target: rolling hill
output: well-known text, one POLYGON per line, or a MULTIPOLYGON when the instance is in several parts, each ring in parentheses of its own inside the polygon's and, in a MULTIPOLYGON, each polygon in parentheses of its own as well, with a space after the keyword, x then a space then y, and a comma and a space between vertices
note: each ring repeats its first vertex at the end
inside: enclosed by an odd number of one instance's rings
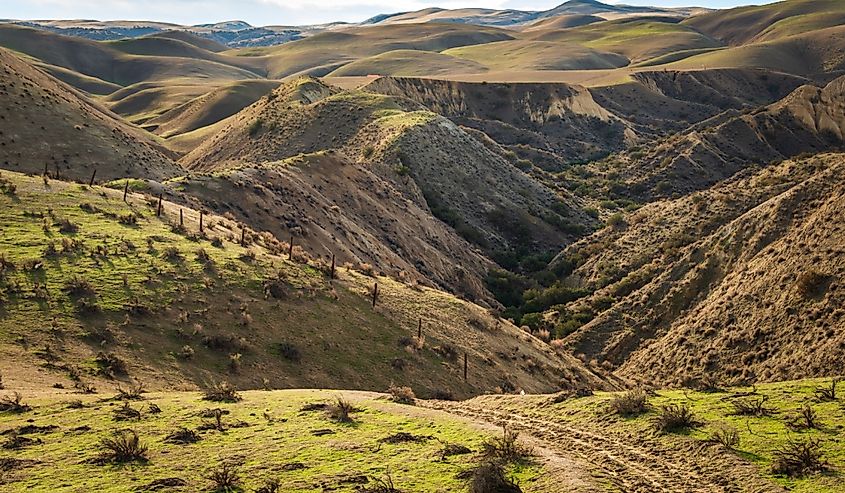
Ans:
POLYGON ((3 102, 0 106, 0 162, 3 168, 33 174, 47 173, 70 179, 88 181, 96 171, 96 180, 106 180, 128 176, 161 179, 169 178, 180 174, 181 170, 173 161, 169 152, 142 131, 124 122, 104 108, 92 102, 71 87, 55 79, 4 49, 0 49, 0 57, 3 63, 0 79, 3 102))

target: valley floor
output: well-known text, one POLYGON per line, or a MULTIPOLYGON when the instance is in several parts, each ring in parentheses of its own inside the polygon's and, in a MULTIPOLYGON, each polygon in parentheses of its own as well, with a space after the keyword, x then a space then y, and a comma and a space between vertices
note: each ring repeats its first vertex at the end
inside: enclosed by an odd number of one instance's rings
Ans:
POLYGON ((0 479, 6 491, 196 491, 212 487, 211 475, 225 463, 235 465, 245 491, 256 491, 271 478, 279 481, 281 491, 379 491, 380 481, 392 480, 398 491, 429 492, 463 491, 467 484, 460 474, 479 462, 486 442, 502 435, 501 426, 520 433, 520 441, 532 451, 530 460, 510 464, 507 470, 525 492, 598 491, 647 492, 779 492, 843 492, 845 406, 840 398, 824 398, 818 389, 830 388, 830 379, 798 381, 700 392, 673 390, 650 392, 645 412, 624 419, 612 411, 612 402, 626 394, 605 392, 588 395, 487 395, 464 401, 417 400, 416 406, 395 404, 383 393, 319 390, 243 391, 243 401, 232 403, 207 402, 194 392, 155 392, 127 401, 100 395, 78 395, 59 390, 31 393, 24 401, 32 409, 0 413, 2 443, 0 479), (778 450, 817 439, 827 470, 790 479, 770 473, 778 450), (147 461, 118 465, 102 462, 102 440, 121 430, 134 430, 149 449, 147 461), (670 404, 685 407, 693 414, 694 427, 674 432, 656 432, 654 422, 670 404), (331 420, 328 410, 339 396, 356 406, 351 424, 331 420), (807 405, 819 417, 814 429, 799 429, 797 415, 807 405), (719 430, 733 430, 740 438, 732 451, 712 439, 719 430), (196 430, 197 443, 173 444, 173 433, 181 429, 196 430), (738 416, 737 404, 762 402, 760 416, 738 416), (443 456, 450 445, 468 446, 470 454, 443 456))

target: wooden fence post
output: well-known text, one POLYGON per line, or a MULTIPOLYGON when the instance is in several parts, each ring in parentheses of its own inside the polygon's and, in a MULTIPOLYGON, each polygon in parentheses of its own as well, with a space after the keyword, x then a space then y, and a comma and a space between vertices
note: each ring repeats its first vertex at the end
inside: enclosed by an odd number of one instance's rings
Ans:
POLYGON ((332 256, 330 274, 330 279, 335 279, 336 272, 336 258, 334 253, 333 252, 332 256))
POLYGON ((159 194, 158 199, 158 203, 156 216, 159 217, 161 216, 162 210, 162 194, 159 194))
POLYGON ((372 295, 372 306, 375 307, 376 305, 378 295, 379 291, 378 288, 378 284, 376 281, 374 284, 372 295))
POLYGON ((55 164, 55 178, 57 179, 61 178, 60 177, 59 165, 57 161, 55 164))
POLYGON ((245 244, 245 226, 241 228, 241 238, 240 242, 241 246, 244 246, 245 244))
POLYGON ((180 208, 179 213, 180 226, 184 226, 183 210, 184 209, 180 208))
POLYGON ((96 168, 95 168, 92 174, 89 182, 89 186, 93 186, 97 170, 96 168))
POLYGON ((468 357, 466 351, 464 354, 463 376, 464 381, 467 381, 468 369, 468 357))
POLYGON ((48 164, 46 161, 44 165, 44 170, 43 175, 45 176, 49 176, 48 173, 48 164))
POLYGON ((201 210, 199 213, 199 228, 200 232, 203 232, 203 213, 201 210))
POLYGON ((128 187, 129 183, 128 178, 125 183, 124 191, 123 196, 123 201, 126 202, 127 200, 128 187))
POLYGON ((291 260, 292 260, 293 250, 294 243, 294 239, 293 235, 291 235, 289 245, 288 259, 291 260))
POLYGON ((418 331, 417 336, 418 340, 421 340, 422 336, 422 319, 420 316, 418 326, 418 331))

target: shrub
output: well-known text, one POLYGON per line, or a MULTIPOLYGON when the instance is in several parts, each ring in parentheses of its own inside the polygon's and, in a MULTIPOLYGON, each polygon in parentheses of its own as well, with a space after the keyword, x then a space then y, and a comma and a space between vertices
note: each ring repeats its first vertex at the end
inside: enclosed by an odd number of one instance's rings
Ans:
POLYGON ((661 407, 661 411, 654 422, 655 428, 661 432, 675 432, 696 427, 702 423, 697 421, 694 414, 686 404, 672 404, 661 407))
POLYGON ((483 445, 483 456, 487 459, 506 462, 519 462, 524 460, 533 455, 533 451, 528 447, 522 444, 518 440, 518 432, 513 431, 508 429, 507 425, 503 425, 503 432, 501 437, 496 437, 487 441, 483 445))
POLYGON ((22 402, 22 397, 20 393, 15 392, 10 396, 6 396, 0 397, 0 412, 23 413, 31 410, 30 406, 22 402))
POLYGON ((183 427, 171 433, 165 438, 165 442, 176 444, 188 444, 195 443, 201 440, 201 438, 199 434, 192 430, 183 427))
POLYGON ((242 398, 236 390, 234 386, 225 381, 219 383, 214 382, 205 389, 203 399, 214 402, 228 402, 230 403, 239 402, 242 398))
POLYGON ((715 429, 708 441, 712 443, 718 444, 729 450, 734 450, 740 445, 740 435, 738 430, 730 425, 722 424, 715 429))
POLYGON ((128 212, 118 216, 118 222, 121 224, 132 226, 137 224, 138 217, 135 213, 128 212))
POLYGON ((248 132, 251 137, 255 137, 261 130, 264 122, 262 118, 258 118, 249 124, 248 132))
POLYGON ((196 351, 189 345, 184 345, 179 351, 176 355, 179 359, 187 360, 192 359, 196 351))
POLYGON ((96 356, 94 362, 98 368, 98 373, 107 376, 112 377, 119 375, 127 375, 127 365, 121 358, 111 353, 99 352, 96 356))
POLYGON ((61 218, 54 224, 59 227, 59 231, 64 234, 70 234, 78 232, 79 227, 68 219, 66 218, 61 218))
POLYGON ((794 430, 800 430, 817 429, 821 426, 818 421, 818 416, 814 409, 809 405, 806 405, 799 409, 796 414, 787 418, 787 426, 794 430))
POLYGON ((397 403, 411 405, 415 404, 416 397, 413 391, 410 387, 404 387, 390 385, 388 392, 391 396, 392 401, 397 403))
POLYGON ((827 276, 816 271, 810 270, 812 271, 805 272, 798 276, 796 284, 799 294, 806 298, 809 298, 817 295, 827 280, 827 276))
POLYGON ((65 290, 70 296, 84 297, 88 297, 96 295, 96 291, 94 287, 87 279, 77 276, 72 276, 65 284, 65 290))
POLYGON ((771 416, 774 412, 774 410, 765 406, 768 397, 760 397, 759 399, 753 400, 749 399, 743 400, 738 399, 731 402, 734 408, 733 415, 744 416, 751 416, 758 417, 771 416))
POLYGON ((505 474, 504 468, 501 464, 491 461, 487 461, 472 470, 469 478, 468 485, 470 493, 522 493, 522 490, 509 478, 505 474))
POLYGON ((143 384, 139 382, 131 383, 127 389, 123 389, 122 386, 118 385, 117 390, 118 394, 115 399, 124 400, 140 400, 143 398, 142 395, 145 392, 143 384))
POLYGON ((349 423, 354 421, 352 414, 359 411, 353 404, 339 397, 336 402, 328 407, 328 413, 331 418, 339 422, 349 423))
POLYGON ((361 490, 368 493, 401 493, 401 491, 395 487, 390 471, 388 470, 383 478, 379 478, 375 480, 374 484, 361 490))
POLYGON ((238 472, 238 468, 231 464, 225 463, 218 468, 208 472, 207 477, 214 485, 214 491, 219 492, 228 492, 240 490, 241 480, 238 472))
POLYGON ((271 350, 273 353, 278 355, 287 360, 295 362, 299 362, 301 359, 301 354, 299 350, 296 346, 291 343, 283 341, 272 345, 271 350))
POLYGON ((148 449, 146 445, 142 443, 137 433, 133 430, 127 430, 116 433, 114 438, 108 438, 101 440, 101 447, 105 449, 100 459, 104 462, 124 463, 131 462, 146 462, 148 459, 148 449))
POLYGON ((814 393, 820 401, 833 401, 837 399, 837 386, 840 381, 840 378, 834 378, 827 387, 819 387, 815 389, 814 393))
POLYGON ((257 489, 255 493, 275 493, 280 490, 281 485, 280 480, 274 479, 267 479, 262 486, 257 489))
POLYGON ((643 390, 642 389, 631 390, 621 395, 614 397, 610 402, 610 407, 613 413, 623 416, 633 416, 641 414, 648 410, 648 394, 643 390))
POLYGON ((124 402, 123 406, 114 410, 113 412, 115 421, 123 421, 141 418, 141 412, 131 406, 128 402, 124 402))
POLYGON ((170 246, 165 248, 162 253, 162 257, 167 260, 173 262, 181 262, 184 258, 178 248, 174 246, 170 246))
POLYGON ((784 475, 792 477, 802 476, 809 473, 826 471, 829 465, 824 458, 819 439, 808 438, 804 441, 797 442, 790 439, 788 443, 782 447, 775 450, 772 465, 772 473, 779 475, 784 475))

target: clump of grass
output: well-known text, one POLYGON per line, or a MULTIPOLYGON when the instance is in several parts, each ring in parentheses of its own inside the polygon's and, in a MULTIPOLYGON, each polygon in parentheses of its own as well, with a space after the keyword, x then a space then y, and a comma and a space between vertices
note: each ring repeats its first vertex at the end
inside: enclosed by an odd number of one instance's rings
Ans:
POLYGON ((135 213, 128 212, 118 216, 118 222, 121 224, 132 226, 136 225, 138 221, 138 217, 135 213))
POLYGON ((104 450, 100 458, 102 462, 122 463, 135 462, 144 462, 148 461, 148 447, 140 439, 136 431, 132 430, 127 430, 116 433, 113 438, 106 438, 101 441, 100 445, 104 450))
POLYGON ((220 467, 211 470, 207 473, 207 477, 213 484, 213 491, 218 492, 227 492, 238 491, 241 486, 241 480, 237 466, 227 463, 223 463, 220 467))
POLYGON ((79 226, 67 219, 68 218, 63 218, 56 221, 55 224, 59 228, 59 232, 66 234, 72 234, 78 232, 79 226))
POLYGON ((503 425, 503 432, 501 437, 496 437, 484 442, 482 454, 486 459, 508 463, 519 462, 523 462, 533 455, 533 450, 527 446, 518 441, 518 432, 508 429, 507 425, 503 425))
POLYGON ((700 425, 691 409, 686 404, 670 404, 661 407, 660 414, 655 418, 654 423, 655 428, 661 432, 676 432, 696 427, 700 425))
POLYGON ((759 417, 770 416, 775 413, 773 409, 766 407, 766 403, 769 398, 764 396, 757 399, 738 399, 731 402, 734 409, 733 415, 759 417))
POLYGON ((239 402, 242 398, 234 386, 225 381, 223 381, 218 383, 214 382, 205 389, 203 399, 214 402, 228 402, 230 403, 239 402))
POLYGON ((0 412, 23 413, 31 410, 30 406, 22 402, 22 395, 16 391, 10 397, 8 395, 0 397, 0 412))
POLYGON ((178 248, 174 246, 169 246, 164 249, 162 253, 162 257, 167 260, 171 262, 180 262, 184 260, 184 258, 182 254, 178 248))
POLYGON ((414 405, 416 401, 416 397, 413 391, 410 387, 395 386, 391 385, 388 389, 392 401, 397 403, 409 405, 414 405))
POLYGON ((344 423, 350 423, 354 421, 352 414, 360 411, 351 402, 347 401, 341 397, 338 397, 334 403, 327 408, 328 414, 333 420, 344 423))
POLYGON ((614 397, 610 402, 610 408, 613 413, 626 417, 639 415, 647 411, 649 406, 647 393, 644 390, 638 389, 628 391, 621 395, 614 397))
POLYGON ((819 439, 809 438, 803 441, 794 441, 790 439, 786 445, 775 450, 772 465, 772 473, 779 475, 783 475, 791 477, 797 477, 812 473, 825 471, 829 468, 829 464, 825 459, 819 439))
POLYGON ((722 424, 716 427, 708 441, 712 443, 718 444, 728 450, 736 450, 740 443, 740 436, 739 432, 736 428, 726 424, 722 424))

